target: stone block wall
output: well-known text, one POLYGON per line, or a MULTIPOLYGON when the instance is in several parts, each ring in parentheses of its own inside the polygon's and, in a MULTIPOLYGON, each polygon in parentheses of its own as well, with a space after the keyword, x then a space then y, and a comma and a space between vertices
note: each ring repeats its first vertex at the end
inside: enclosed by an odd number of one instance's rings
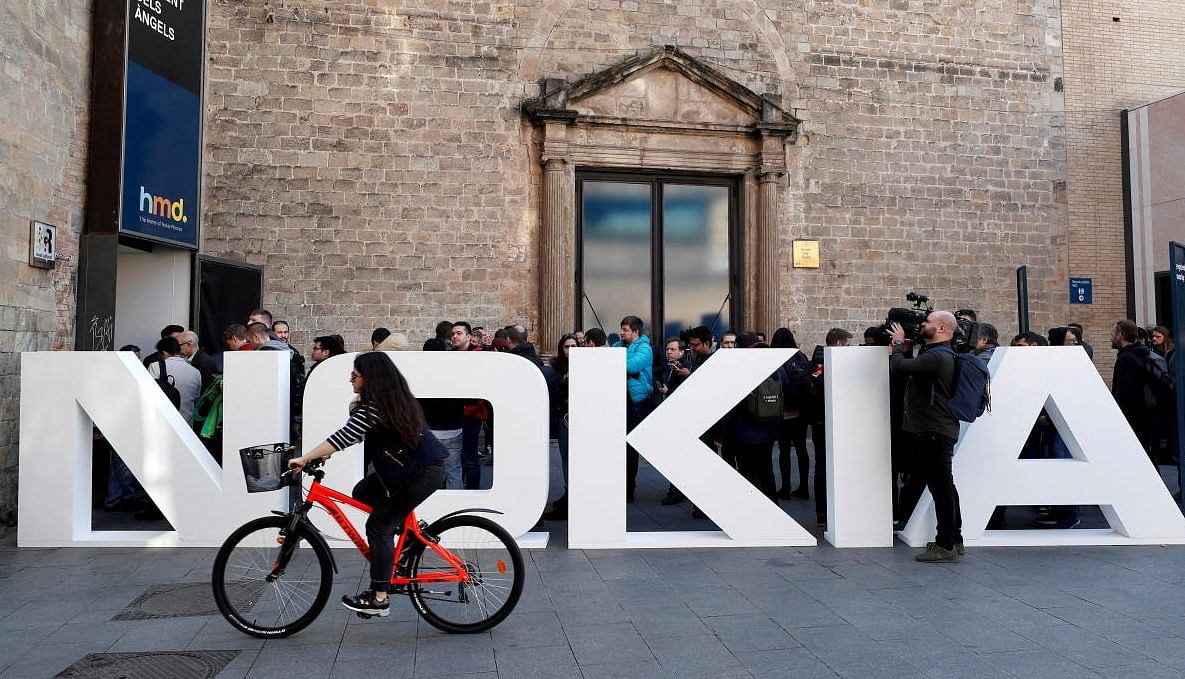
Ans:
POLYGON ((804 121, 781 205, 782 312, 807 345, 819 342, 829 326, 860 331, 914 290, 927 292, 941 308, 974 307, 1009 336, 1016 329, 1014 267, 1027 263, 1037 329, 1066 320, 1066 182, 1059 11, 1056 0, 957 2, 670 0, 506 2, 327 2, 320 0, 253 1, 211 4, 205 251, 267 265, 265 306, 294 321, 298 343, 320 332, 341 332, 356 345, 378 324, 423 338, 440 318, 467 318, 484 325, 536 321, 540 182, 537 135, 518 110, 523 99, 537 95, 540 78, 579 78, 658 45, 672 44, 759 93, 774 93, 804 121), (794 238, 822 240, 823 268, 792 270, 790 250, 794 238))
POLYGON ((75 271, 85 189, 86 138, 89 111, 91 3, 6 2, 0 5, 0 175, 0 236, 5 244, 0 252, 0 536, 5 532, 5 519, 16 505, 16 475, 19 414, 20 352, 72 347, 74 331, 75 271), (58 226, 58 252, 71 256, 72 262, 59 262, 53 271, 28 266, 30 224, 33 219, 58 226))
POLYGON ((1109 334, 1116 321, 1129 317, 1127 299, 1121 123, 1121 112, 1185 91, 1185 7, 1176 0, 1154 0, 1136 3, 1062 1, 1064 35, 1065 87, 1067 114, 1069 233, 1067 248, 1070 276, 1093 278, 1093 305, 1071 305, 1071 317, 1084 325, 1086 336, 1098 349, 1094 359, 1109 381, 1115 353, 1109 350, 1109 334))

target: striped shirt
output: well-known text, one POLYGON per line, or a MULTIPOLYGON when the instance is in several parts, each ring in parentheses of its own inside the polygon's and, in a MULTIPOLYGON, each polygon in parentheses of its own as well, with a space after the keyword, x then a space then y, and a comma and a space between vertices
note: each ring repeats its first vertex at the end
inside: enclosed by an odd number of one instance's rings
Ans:
POLYGON ((368 432, 375 428, 381 421, 376 409, 370 403, 360 403, 352 412, 346 424, 326 440, 337 452, 362 442, 368 432))

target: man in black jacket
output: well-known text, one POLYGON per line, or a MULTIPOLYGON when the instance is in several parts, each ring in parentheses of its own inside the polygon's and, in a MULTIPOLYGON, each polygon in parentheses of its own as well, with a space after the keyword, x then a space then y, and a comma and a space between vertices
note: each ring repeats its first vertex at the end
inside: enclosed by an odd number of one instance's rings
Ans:
POLYGON ((920 562, 955 562, 962 551, 961 519, 958 494, 954 481, 952 468, 953 448, 959 434, 959 421, 951 412, 948 403, 954 388, 955 356, 949 345, 957 327, 955 316, 948 311, 932 311, 921 325, 920 336, 924 345, 917 357, 911 360, 905 354, 905 333, 899 324, 892 324, 891 374, 907 376, 902 429, 913 435, 920 468, 934 500, 937 519, 936 539, 915 559, 920 562))
POLYGON ((210 355, 200 348, 198 335, 194 332, 186 330, 177 337, 180 349, 180 355, 201 373, 203 391, 210 386, 216 374, 221 372, 210 355))
POLYGON ((1162 445, 1162 439, 1171 440, 1170 434, 1175 424, 1175 401, 1169 391, 1168 367, 1163 358, 1153 353, 1149 346, 1137 342, 1139 328, 1131 320, 1122 320, 1117 323, 1112 332, 1112 348, 1118 350, 1113 373, 1112 388, 1113 396, 1146 452, 1155 460, 1162 445))

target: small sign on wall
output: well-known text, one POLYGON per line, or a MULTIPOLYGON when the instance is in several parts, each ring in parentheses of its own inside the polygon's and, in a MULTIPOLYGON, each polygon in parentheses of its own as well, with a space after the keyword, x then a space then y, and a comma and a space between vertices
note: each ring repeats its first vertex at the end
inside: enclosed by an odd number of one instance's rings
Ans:
POLYGON ((54 268, 57 257, 57 245, 56 226, 36 221, 32 221, 30 229, 30 241, 29 262, 31 266, 48 269, 54 268))
POLYGON ((820 248, 818 240, 795 240, 793 243, 793 266, 796 268, 819 268, 820 264, 820 248))
POLYGON ((1092 304, 1092 278, 1070 278, 1070 304, 1092 304))

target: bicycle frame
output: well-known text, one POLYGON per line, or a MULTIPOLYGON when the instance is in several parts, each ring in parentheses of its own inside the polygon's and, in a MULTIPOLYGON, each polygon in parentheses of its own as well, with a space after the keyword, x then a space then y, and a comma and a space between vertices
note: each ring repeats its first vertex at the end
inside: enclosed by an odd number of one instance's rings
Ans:
MULTIPOLYGON (((450 582, 469 582, 471 578, 463 562, 436 541, 423 534, 418 519, 413 511, 408 513, 395 548, 396 564, 409 539, 417 540, 433 551, 452 567, 452 572, 419 574, 415 577, 400 576, 393 570, 391 585, 401 585, 450 582)), ((373 508, 345 494, 323 485, 315 479, 309 489, 305 499, 306 506, 316 504, 322 507, 343 530, 359 551, 369 560, 370 550, 368 544, 338 505, 340 502, 369 514, 373 508)))

